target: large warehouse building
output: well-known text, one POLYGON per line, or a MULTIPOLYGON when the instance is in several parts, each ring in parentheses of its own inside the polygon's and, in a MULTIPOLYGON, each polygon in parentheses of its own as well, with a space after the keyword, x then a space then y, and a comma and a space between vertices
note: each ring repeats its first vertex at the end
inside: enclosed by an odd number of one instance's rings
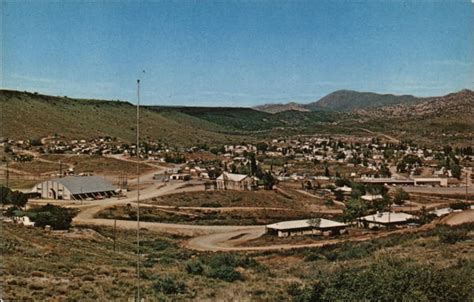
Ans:
POLYGON ((44 199, 56 199, 79 200, 90 198, 104 198, 114 196, 116 193, 116 188, 109 182, 102 177, 94 176, 67 176, 65 177, 48 180, 37 184, 32 190, 32 192, 37 193, 44 199))

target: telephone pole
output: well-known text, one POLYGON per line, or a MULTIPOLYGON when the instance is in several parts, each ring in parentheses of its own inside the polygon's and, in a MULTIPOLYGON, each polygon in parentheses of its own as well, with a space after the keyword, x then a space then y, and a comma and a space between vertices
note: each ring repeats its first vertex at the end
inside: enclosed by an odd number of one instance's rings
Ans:
POLYGON ((139 210, 140 202, 140 159, 139 136, 139 122, 140 90, 140 81, 141 80, 137 79, 137 105, 136 110, 137 108, 136 115, 136 161, 137 183, 137 234, 136 232, 137 238, 137 302, 140 302, 140 208, 139 210))

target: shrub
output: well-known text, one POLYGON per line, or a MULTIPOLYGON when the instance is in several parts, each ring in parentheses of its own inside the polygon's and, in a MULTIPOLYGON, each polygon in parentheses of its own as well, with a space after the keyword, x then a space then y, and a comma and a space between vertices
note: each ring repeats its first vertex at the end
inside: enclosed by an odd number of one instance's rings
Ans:
POLYGON ((450 244, 454 244, 457 242, 466 240, 470 237, 468 235, 469 231, 466 229, 459 228, 455 228, 451 229, 447 227, 443 227, 438 229, 438 236, 441 242, 444 243, 450 244))
POLYGON ((286 290, 289 295, 292 296, 296 296, 301 295, 302 291, 301 285, 297 282, 293 282, 289 284, 286 290))
POLYGON ((235 268, 240 267, 248 268, 257 266, 257 262, 250 257, 246 256, 241 256, 225 253, 227 254, 220 254, 214 255, 207 259, 208 268, 206 271, 206 276, 213 278, 219 279, 230 282, 243 279, 241 275, 235 268))
POLYGON ((463 267, 439 268, 429 265, 421 265, 402 259, 382 258, 371 264, 364 267, 355 267, 343 268, 334 272, 323 273, 319 280, 315 280, 303 289, 300 294, 294 297, 293 301, 391 301, 395 300, 404 301, 468 301, 472 298, 471 281, 473 277, 473 271, 472 262, 463 263, 463 267))
POLYGON ((204 267, 201 261, 197 260, 191 260, 187 262, 186 261, 185 268, 186 270, 189 274, 200 275, 204 272, 204 267))
POLYGON ((170 294, 177 294, 184 293, 186 290, 186 284, 181 281, 176 279, 176 278, 169 276, 166 276, 162 277, 158 277, 153 284, 153 288, 157 293, 161 293, 169 295, 170 294))
POLYGON ((241 280, 242 278, 241 274, 232 267, 230 266, 221 266, 219 267, 211 267, 211 268, 208 273, 207 276, 212 278, 219 279, 229 282, 232 282, 237 280, 241 280))
POLYGON ((470 204, 465 202, 455 202, 457 203, 450 204, 450 208, 454 210, 465 210, 469 208, 470 206, 470 204))
POLYGON ((332 206, 334 205, 334 201, 330 199, 326 199, 323 203, 324 205, 330 207, 328 206, 332 206))
POLYGON ((31 209, 24 213, 29 216, 31 220, 35 222, 35 226, 42 227, 49 225, 54 229, 59 230, 69 229, 70 228, 73 217, 76 216, 77 212, 76 210, 48 204, 47 205, 31 209))

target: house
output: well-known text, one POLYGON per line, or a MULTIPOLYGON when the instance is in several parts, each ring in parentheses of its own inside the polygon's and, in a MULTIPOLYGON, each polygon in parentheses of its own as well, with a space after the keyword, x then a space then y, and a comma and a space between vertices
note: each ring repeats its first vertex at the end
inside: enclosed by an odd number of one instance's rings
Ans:
POLYGON ((48 199, 56 199, 79 200, 89 198, 100 199, 98 198, 110 197, 116 195, 116 187, 102 177, 94 176, 67 176, 65 177, 52 179, 37 184, 32 188, 31 192, 38 193, 40 194, 41 198, 48 199))
POLYGON ((216 179, 216 185, 218 190, 254 190, 256 186, 256 179, 244 174, 236 174, 224 172, 216 179))
POLYGON ((272 224, 266 225, 266 232, 270 234, 276 235, 279 237, 286 237, 306 235, 321 235, 325 236, 341 234, 345 232, 347 224, 341 223, 339 222, 321 218, 317 218, 312 221, 312 219, 298 220, 280 222, 272 224))
POLYGON ((178 173, 176 174, 172 174, 169 176, 169 180, 178 180, 187 181, 191 179, 191 175, 186 173, 178 173))
POLYGON ((374 214, 358 218, 359 226, 365 227, 370 229, 374 228, 389 227, 401 227, 409 224, 414 222, 418 217, 410 214, 399 212, 379 212, 374 214))
POLYGON ((342 187, 338 187, 334 190, 336 191, 340 191, 344 193, 345 194, 350 194, 352 192, 352 188, 345 185, 342 187))
POLYGON ((439 177, 427 178, 419 177, 417 178, 413 178, 414 184, 416 186, 434 186, 447 187, 448 185, 448 178, 437 178, 439 177))
POLYGON ((379 194, 377 195, 366 194, 366 195, 361 196, 361 199, 367 201, 373 201, 383 199, 383 196, 379 194))

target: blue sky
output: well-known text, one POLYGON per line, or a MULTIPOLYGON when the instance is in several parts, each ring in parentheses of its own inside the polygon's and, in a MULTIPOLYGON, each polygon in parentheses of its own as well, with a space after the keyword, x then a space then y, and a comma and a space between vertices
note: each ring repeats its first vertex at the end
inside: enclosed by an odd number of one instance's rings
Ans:
POLYGON ((242 106, 293 101, 304 103, 314 101, 335 90, 344 89, 425 96, 440 95, 466 88, 474 89, 474 5, 469 1, 264 1, 181 1, 151 2, 127 1, 69 1, 57 2, 35 1, 3 1, 2 13, 2 87, 72 97, 135 100, 135 80, 142 78, 142 101, 147 104, 182 105, 242 106))

